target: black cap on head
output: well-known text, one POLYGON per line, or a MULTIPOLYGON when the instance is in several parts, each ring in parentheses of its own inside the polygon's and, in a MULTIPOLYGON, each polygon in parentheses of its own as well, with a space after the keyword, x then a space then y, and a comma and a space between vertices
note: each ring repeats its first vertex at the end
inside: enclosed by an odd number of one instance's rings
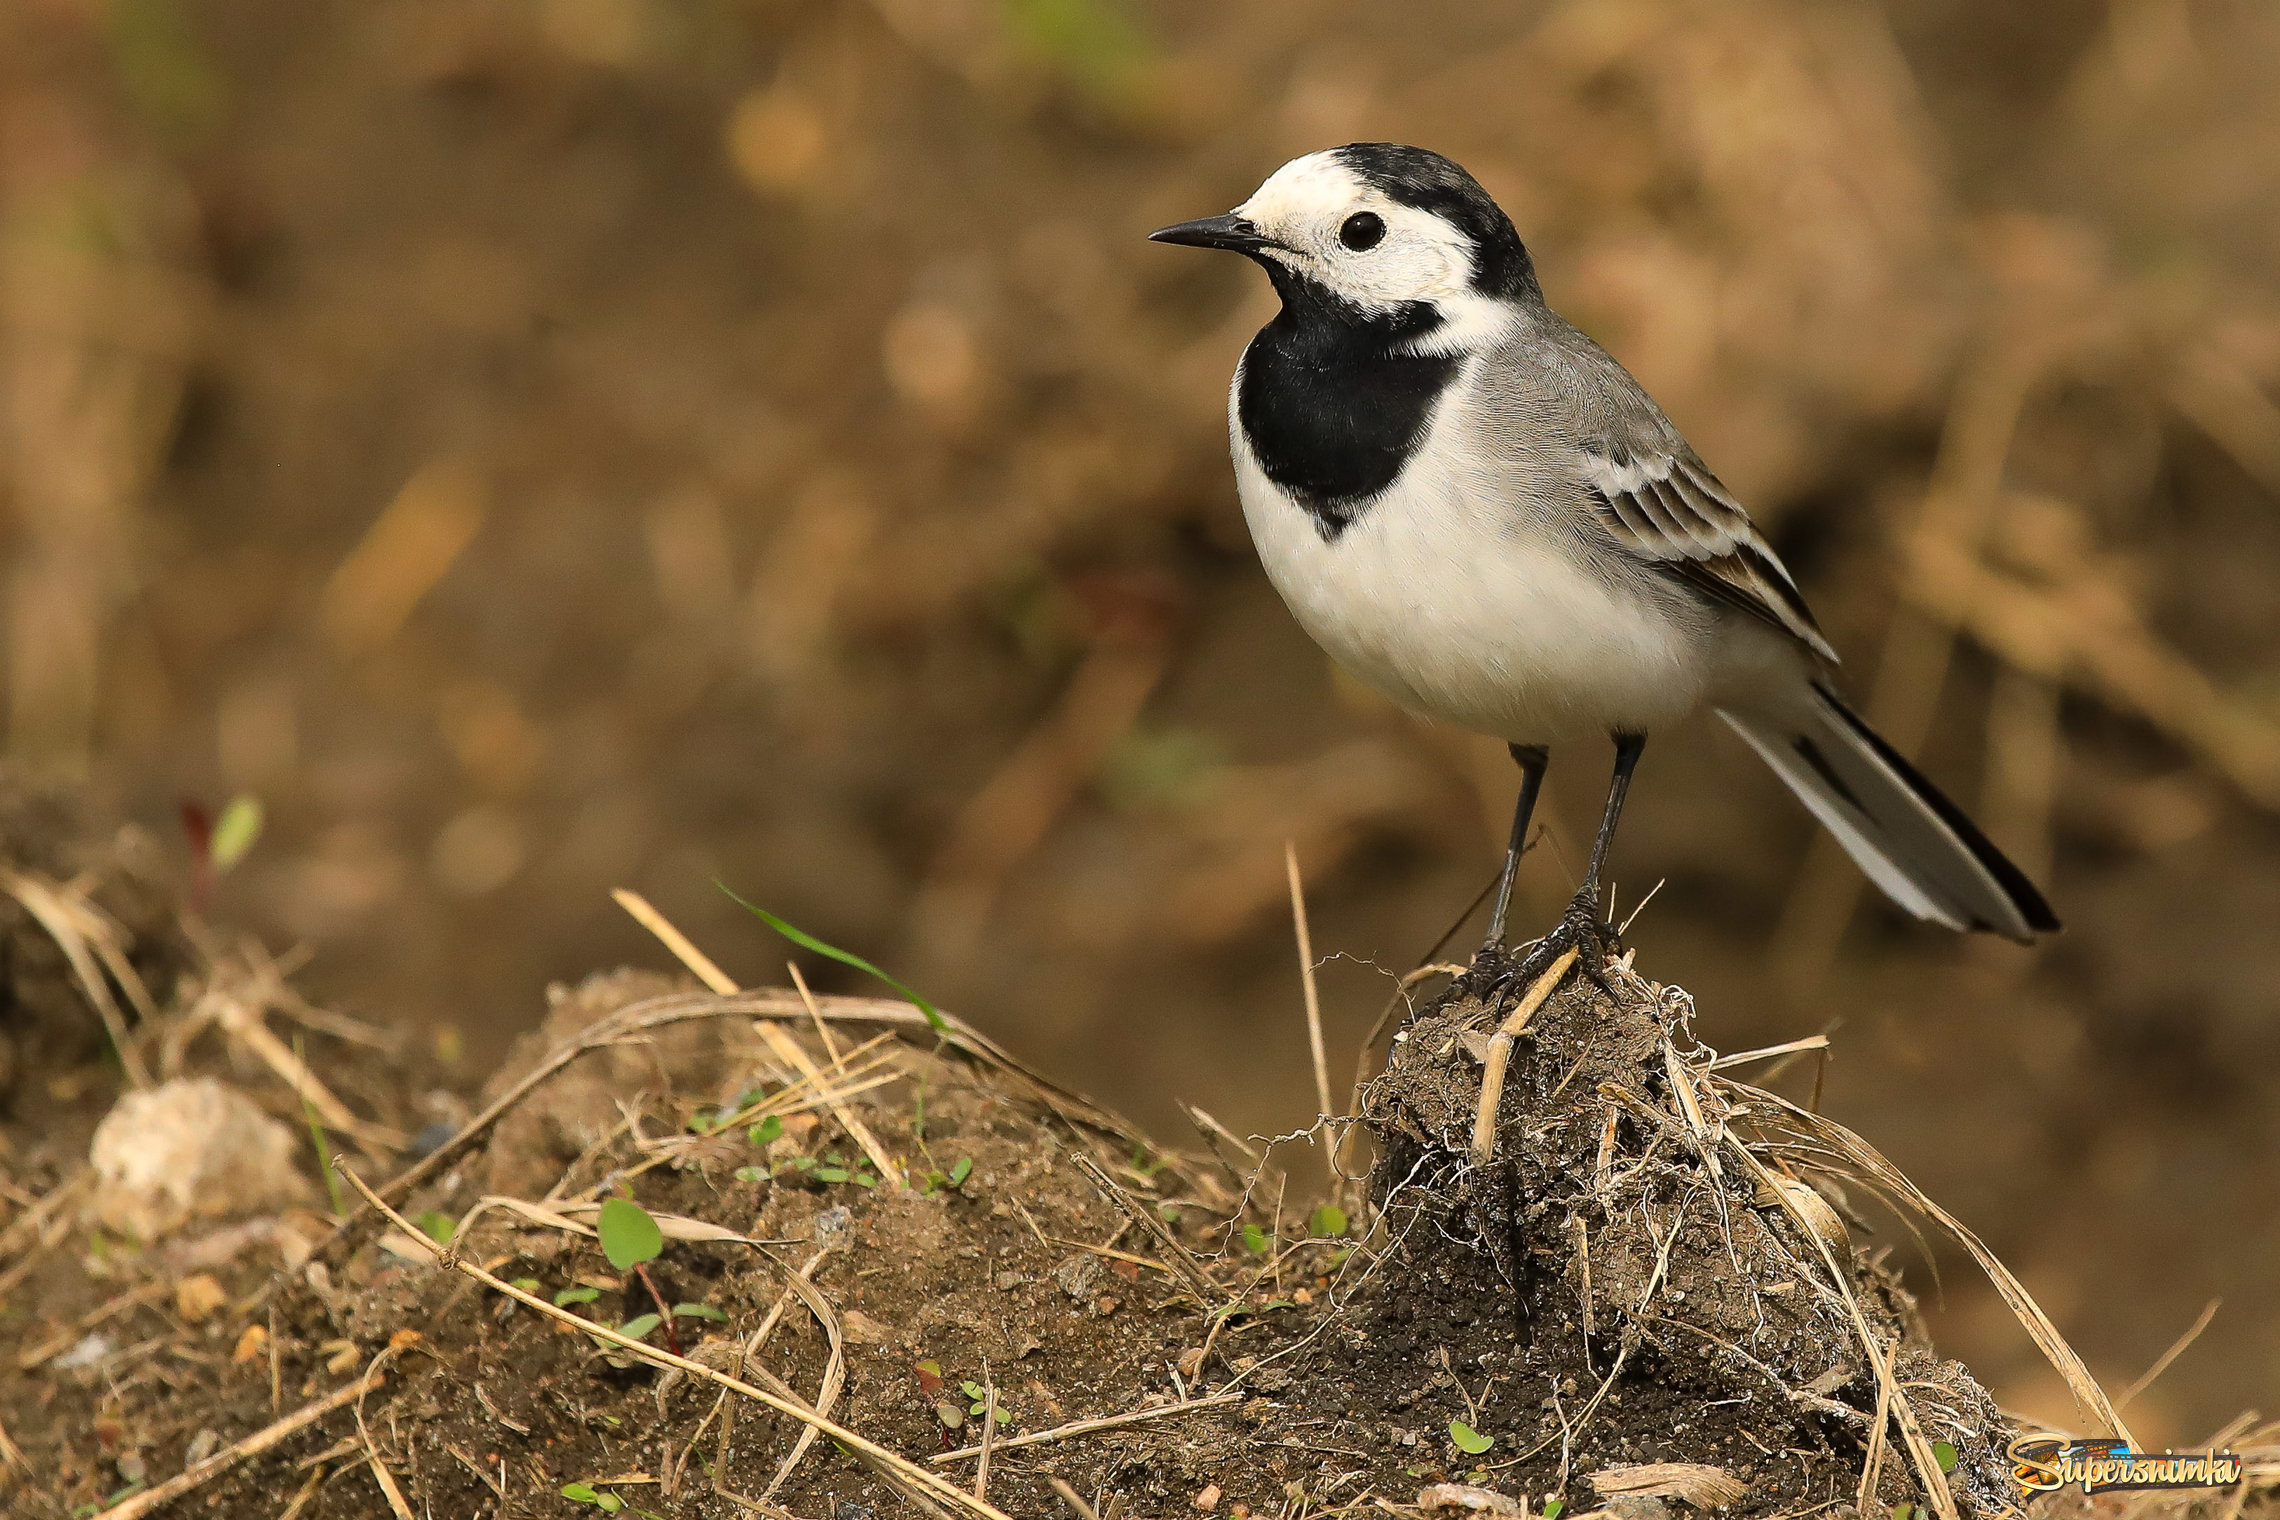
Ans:
POLYGON ((1538 289, 1531 260, 1509 218, 1469 173, 1442 155, 1400 143, 1351 143, 1334 151, 1339 161, 1360 179, 1395 202, 1440 216, 1465 234, 1475 244, 1477 265, 1473 286, 1485 295, 1514 299, 1538 289))

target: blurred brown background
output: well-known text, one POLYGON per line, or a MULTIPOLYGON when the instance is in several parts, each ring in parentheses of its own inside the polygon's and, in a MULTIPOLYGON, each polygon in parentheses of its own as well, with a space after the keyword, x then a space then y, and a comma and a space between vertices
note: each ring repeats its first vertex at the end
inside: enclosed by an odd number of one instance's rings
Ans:
MULTIPOLYGON (((1255 570, 1224 459, 1224 381, 1272 299, 1252 270, 1146 245, 1150 227, 1230 206, 1286 157, 1357 137, 1419 141, 1466 162, 1515 215, 1555 303, 1631 365, 1770 528, 1880 722, 2050 886, 2071 932, 2032 955, 1907 926, 1876 902, 1738 742, 1703 724, 1650 748, 1614 872, 1646 969, 1697 993, 1704 1036, 1729 1051, 1841 1025, 1826 1102, 1991 1239, 2117 1389, 2221 1294, 2216 1326, 2131 1411, 2142 1433, 2183 1442, 2280 1391, 2280 932, 2280 9, 2254 0, 1541 1, 1509 5, 1073 0, 0 0, 0 484, 5 760, 26 775, 71 780, 179 842, 179 804, 258 795, 269 832, 221 888, 217 916, 314 949, 312 993, 463 1045, 470 1075, 538 1016, 545 982, 660 953, 605 896, 635 886, 743 978, 779 980, 785 947, 715 893, 714 877, 896 972, 1176 1142, 1178 1095, 1245 1131, 1299 1128, 1313 1108, 1281 857, 1295 839, 1311 893, 1335 1065, 1492 867, 1513 780, 1499 746, 1412 723, 1334 677, 1255 570)), ((1968 1262, 1945 1259, 1944 1340, 2019 1408, 2067 1407, 1968 1262)), ((1542 923, 1570 891, 1608 755, 1585 745, 1558 754, 1519 922, 1542 923)))

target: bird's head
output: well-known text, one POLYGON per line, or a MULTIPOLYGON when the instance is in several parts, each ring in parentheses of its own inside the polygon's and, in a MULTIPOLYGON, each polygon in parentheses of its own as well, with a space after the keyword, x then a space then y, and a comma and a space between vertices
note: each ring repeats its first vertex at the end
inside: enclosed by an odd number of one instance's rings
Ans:
POLYGON ((1232 213, 1174 225, 1150 234, 1157 241, 1240 252, 1264 266, 1288 306, 1302 303, 1335 320, 1400 324, 1434 347, 1455 348, 1508 324, 1513 306, 1541 299, 1531 262, 1509 218, 1463 168, 1431 151, 1396 144, 1358 143, 1305 155, 1281 167, 1232 213))

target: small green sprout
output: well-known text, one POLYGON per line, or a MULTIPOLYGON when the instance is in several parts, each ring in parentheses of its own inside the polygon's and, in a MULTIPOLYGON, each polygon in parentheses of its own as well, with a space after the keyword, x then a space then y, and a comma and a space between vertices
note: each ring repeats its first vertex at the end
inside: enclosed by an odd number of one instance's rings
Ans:
POLYGON ((587 1484, 574 1482, 564 1485, 559 1491, 561 1496, 574 1502, 601 1508, 606 1513, 615 1513, 624 1507, 623 1501, 614 1495, 601 1492, 587 1484))
POLYGON ((747 1130, 748 1140, 754 1145, 763 1147, 780 1138, 784 1132, 783 1120, 779 1115, 769 1113, 747 1130))
POLYGON ((259 798, 246 794, 239 794, 229 799, 222 809, 209 835, 208 854, 216 874, 227 874, 251 849, 262 833, 264 822, 264 810, 259 798))
POLYGON ((1344 1210, 1335 1204, 1324 1204, 1316 1209, 1312 1215, 1311 1226, 1314 1235, 1321 1238, 1331 1238, 1345 1235, 1349 1227, 1349 1219, 1344 1210))
POLYGON ((1931 1447, 1934 1457, 1942 1472, 1950 1475, 1956 1470, 1958 1463, 1958 1454, 1955 1447, 1947 1440, 1935 1440, 1931 1447))
POLYGON ((939 1170, 930 1170, 923 1179, 922 1196, 930 1197, 960 1188, 972 1173, 973 1165, 971 1157, 961 1157, 946 1173, 939 1170))
POLYGON ((415 1217, 414 1222, 423 1234, 440 1246, 450 1244, 457 1227, 454 1217, 441 1211, 428 1210, 415 1217))
MULTIPOLYGON (((970 1380, 961 1383, 961 1390, 971 1402, 969 1416, 982 1416, 988 1409, 988 1390, 978 1383, 970 1380)), ((996 1411, 996 1421, 1001 1425, 1011 1422, 1012 1416, 1001 1402, 996 1411)))
POLYGON ((600 1296, 598 1290, 588 1286, 577 1286, 560 1290, 554 1295, 553 1302, 558 1307, 566 1307, 594 1302, 600 1296))
POLYGON ((1450 1420, 1448 1427, 1448 1432, 1451 1440, 1460 1451, 1468 1455, 1478 1456, 1491 1450, 1495 1438, 1482 1435, 1462 1421, 1450 1420))
POLYGON ((1255 1224, 1246 1223, 1242 1228, 1241 1235, 1242 1242, 1246 1250, 1255 1255, 1264 1255, 1270 1250, 1272 1243, 1268 1233, 1255 1224))
POLYGON ((615 1269, 625 1271, 654 1259, 661 1253, 663 1242, 662 1232, 648 1212, 629 1199, 614 1196, 603 1203, 595 1224, 603 1251, 615 1269))
POLYGON ((704 1304, 684 1302, 675 1305, 672 1312, 675 1318, 693 1318, 716 1322, 726 1322, 730 1316, 718 1308, 704 1304))

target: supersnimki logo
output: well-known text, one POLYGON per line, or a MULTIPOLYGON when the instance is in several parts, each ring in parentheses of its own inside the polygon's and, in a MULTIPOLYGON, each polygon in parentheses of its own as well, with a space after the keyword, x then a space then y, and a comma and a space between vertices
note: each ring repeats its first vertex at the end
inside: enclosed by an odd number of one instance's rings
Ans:
POLYGON ((2022 1436, 2011 1440, 2007 1449, 2013 1480, 2029 1494, 2054 1491, 2078 1483, 2086 1495, 2109 1491, 2227 1487, 2241 1482, 2243 1459, 2232 1452, 2152 1453, 2136 1451, 2117 1438, 2073 1440, 2052 1436, 2022 1436))

